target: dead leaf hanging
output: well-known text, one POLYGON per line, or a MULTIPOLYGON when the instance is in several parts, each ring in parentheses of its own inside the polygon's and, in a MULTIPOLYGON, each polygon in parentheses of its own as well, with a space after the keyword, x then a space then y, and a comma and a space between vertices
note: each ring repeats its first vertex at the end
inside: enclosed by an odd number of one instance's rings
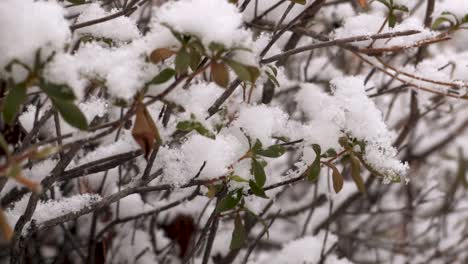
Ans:
POLYGON ((155 124, 150 114, 143 103, 139 99, 136 103, 136 113, 135 122, 132 131, 132 135, 136 142, 137 142, 144 153, 146 160, 148 157, 154 147, 155 143, 161 144, 159 133, 155 124))

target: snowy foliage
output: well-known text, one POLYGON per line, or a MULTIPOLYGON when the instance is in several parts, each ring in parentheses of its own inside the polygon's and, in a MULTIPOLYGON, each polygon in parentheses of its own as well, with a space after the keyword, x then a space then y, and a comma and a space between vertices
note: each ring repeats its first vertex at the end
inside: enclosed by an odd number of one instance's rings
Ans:
POLYGON ((367 1, 287 0, 238 1, 220 0, 92 0, 1 0, 0 5, 0 201, 0 263, 28 263, 30 256, 43 263, 270 263, 274 264, 319 263, 461 263, 468 258, 466 199, 468 156, 468 47, 468 5, 464 1, 446 0, 424 1, 392 0, 367 1))

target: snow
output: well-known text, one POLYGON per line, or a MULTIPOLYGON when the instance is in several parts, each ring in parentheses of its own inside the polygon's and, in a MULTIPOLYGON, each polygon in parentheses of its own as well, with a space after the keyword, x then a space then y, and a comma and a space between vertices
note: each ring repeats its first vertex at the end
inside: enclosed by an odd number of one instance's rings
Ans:
MULTIPOLYGON (((64 17, 65 12, 61 6, 55 2, 51 2, 27 0, 20 1, 10 0, 5 0, 0 2, 0 34, 2 37, 0 44, 0 75, 5 73, 3 68, 13 60, 16 59, 30 66, 32 66, 37 51, 40 49, 43 60, 53 52, 63 49, 70 37, 70 32, 68 23, 64 17)), ((24 77, 24 71, 18 72, 18 66, 15 66, 13 74, 20 80, 24 77)))
MULTIPOLYGON (((107 38, 119 41, 130 41, 140 36, 139 31, 134 21, 130 18, 126 16, 120 16, 116 18, 102 23, 101 23, 77 29, 75 32, 83 36, 89 35, 100 38, 107 38)), ((112 10, 108 12, 101 8, 99 4, 95 3, 91 3, 84 9, 78 18, 76 22, 77 24, 108 16, 113 14, 117 12, 117 10, 112 10)))
MULTIPOLYGON (((286 243, 282 249, 279 253, 275 254, 266 260, 261 262, 262 264, 273 263, 289 264, 300 263, 318 263, 321 258, 321 251, 324 239, 324 233, 316 237, 312 236, 308 236, 286 243)), ((352 263, 344 259, 340 260, 333 256, 326 259, 324 263, 333 264, 345 264, 352 263)), ((325 253, 329 247, 330 248, 333 243, 337 239, 333 235, 329 235, 327 243, 325 247, 325 253)))
MULTIPOLYGON (((73 213, 78 212, 83 209, 90 206, 95 203, 99 202, 101 200, 101 196, 94 194, 83 194, 64 198, 56 200, 42 201, 38 203, 35 211, 31 219, 38 225, 39 225, 49 220, 65 215, 69 213, 73 213)), ((13 225, 15 224, 26 208, 28 200, 30 195, 25 195, 20 201, 15 204, 14 208, 6 211, 7 218, 10 224, 13 225)))
POLYGON ((255 141, 255 139, 259 139, 264 146, 270 146, 273 142, 272 136, 280 136, 287 122, 288 118, 287 114, 277 107, 273 107, 262 105, 250 106, 246 105, 240 109, 238 116, 234 122, 233 122, 231 127, 242 129, 255 141))
POLYGON ((76 60, 75 57, 67 53, 57 53, 51 62, 47 64, 44 70, 44 75, 47 80, 52 83, 57 84, 65 84, 72 89, 75 96, 79 99, 83 99, 86 82, 83 78, 81 78, 79 65, 76 60))
POLYGON ((206 47, 211 43, 219 43, 224 44, 227 48, 239 45, 249 36, 247 31, 241 29, 242 21, 242 15, 237 10, 235 6, 226 1, 210 0, 184 0, 180 1, 172 1, 165 4, 158 10, 156 15, 161 24, 166 24, 175 31, 183 33, 190 34, 198 37, 206 47))
POLYGON ((468 14, 468 2, 464 1, 445 0, 440 3, 438 3, 435 7, 435 9, 432 17, 435 19, 440 16, 443 12, 449 12, 461 19, 466 15, 468 14))
POLYGON ((434 37, 438 34, 425 28, 421 20, 417 18, 411 17, 403 20, 402 23, 398 23, 394 28, 389 28, 388 23, 384 24, 386 17, 383 13, 377 12, 367 14, 367 13, 345 18, 342 27, 335 30, 333 38, 337 39, 360 36, 372 35, 380 33, 385 33, 400 32, 410 30, 416 30, 421 32, 419 33, 402 37, 396 37, 388 39, 362 41, 353 43, 351 44, 361 48, 368 47, 372 42, 374 47, 406 46, 418 41, 434 37), (378 30, 382 27, 381 31, 378 30))
POLYGON ((198 179, 211 179, 225 175, 229 171, 229 166, 242 156, 242 146, 234 136, 228 136, 218 135, 214 140, 198 134, 193 134, 182 145, 179 149, 161 149, 161 155, 158 155, 157 162, 163 166, 166 181, 175 184, 182 184, 193 178, 197 174, 204 162, 207 162, 198 179))

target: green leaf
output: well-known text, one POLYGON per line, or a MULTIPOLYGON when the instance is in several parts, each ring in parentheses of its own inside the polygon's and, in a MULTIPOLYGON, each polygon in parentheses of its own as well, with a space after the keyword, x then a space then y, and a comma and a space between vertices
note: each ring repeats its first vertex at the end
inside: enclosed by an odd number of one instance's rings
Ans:
POLYGON ((389 9, 391 9, 391 5, 390 4, 387 0, 376 0, 379 2, 383 4, 389 9))
POLYGON ((3 105, 3 116, 5 120, 6 123, 11 124, 14 120, 21 106, 24 102, 26 99, 26 95, 27 87, 22 83, 15 86, 10 89, 8 94, 5 99, 3 105))
POLYGON ((253 66, 246 66, 248 71, 249 71, 250 77, 250 81, 253 83, 257 80, 260 75, 260 71, 257 67, 253 66))
POLYGON ((197 70, 199 65, 201 61, 202 56, 201 56, 200 52, 191 46, 189 47, 190 61, 190 68, 194 71, 196 71, 197 70))
POLYGON ((251 74, 247 66, 238 62, 232 60, 226 59, 224 59, 225 63, 230 67, 231 67, 236 74, 240 80, 245 81, 251 81, 252 79, 251 74))
POLYGON ((277 158, 283 155, 286 151, 286 150, 282 145, 276 144, 278 145, 272 145, 265 149, 261 149, 255 153, 258 154, 258 155, 273 158, 277 158))
POLYGON ((196 121, 182 121, 177 124, 176 129, 182 131, 189 132, 193 130, 206 137, 214 139, 216 137, 215 136, 211 131, 207 129, 200 123, 196 121))
POLYGON ((241 177, 237 175, 232 175, 228 177, 230 178, 228 179, 230 179, 236 182, 249 182, 248 180, 241 177))
POLYGON ((468 188, 468 182, 466 178, 467 171, 467 162, 464 158, 463 154, 463 150, 464 149, 460 148, 458 150, 458 167, 457 176, 458 180, 462 183, 465 188, 468 188))
POLYGON ((293 2, 297 4, 304 5, 306 4, 306 0, 291 0, 289 1, 293 2))
POLYGON ((468 23, 468 14, 464 16, 461 22, 464 23, 468 23))
POLYGON ((314 161, 310 167, 308 171, 307 177, 308 181, 313 182, 317 180, 320 173, 321 167, 320 159, 321 157, 321 147, 317 144, 313 144, 312 147, 316 155, 314 161))
POLYGON ((358 159, 357 159, 352 153, 350 157, 351 159, 351 175, 358 189, 361 193, 366 193, 366 188, 363 180, 360 173, 360 163, 358 159))
POLYGON ((189 44, 191 48, 192 48, 197 51, 198 51, 199 54, 205 54, 205 49, 202 43, 197 39, 193 41, 189 44))
POLYGON ((231 192, 223 198, 221 200, 218 204, 216 208, 216 209, 218 213, 233 209, 240 201, 242 197, 242 189, 237 189, 239 190, 231 192))
POLYGON ((316 144, 312 144, 312 147, 317 156, 320 158, 321 153, 321 149, 320 145, 316 144))
POLYGON ((256 139, 256 140, 253 147, 252 148, 252 152, 255 154, 262 149, 262 144, 260 140, 258 139, 256 139))
POLYGON ((245 211, 256 219, 263 225, 266 230, 266 231, 267 238, 269 238, 269 234, 268 225, 265 221, 264 219, 263 219, 258 215, 254 212, 249 209, 248 207, 244 207, 244 209, 245 211))
POLYGON ((308 181, 313 182, 317 180, 320 173, 321 168, 320 164, 320 160, 318 157, 318 159, 316 158, 310 167, 308 171, 307 177, 308 181))
POLYGON ((86 118, 79 108, 71 102, 57 99, 51 98, 52 102, 63 118, 68 124, 81 130, 86 130, 88 126, 86 118))
POLYGON ((225 48, 224 44, 215 42, 212 42, 210 43, 208 48, 213 52, 221 52, 225 50, 225 48))
POLYGON ((393 28, 396 24, 396 17, 393 13, 389 13, 388 17, 388 21, 389 27, 393 28))
POLYGON ((276 77, 278 72, 277 68, 271 65, 267 65, 267 67, 269 67, 272 71, 274 76, 276 77))
POLYGON ((272 81, 273 84, 277 87, 279 87, 280 86, 278 81, 275 76, 274 77, 271 73, 267 72, 266 73, 270 81, 272 81))
POLYGON ((175 74, 175 72, 173 69, 167 68, 163 70, 157 75, 157 76, 152 79, 150 83, 153 84, 161 84, 166 82, 172 78, 175 74))
POLYGON ((61 85, 48 82, 42 81, 40 85, 41 90, 42 90, 50 97, 52 97, 58 100, 72 101, 76 98, 73 92, 68 86, 63 84, 61 85))
POLYGON ((331 148, 329 148, 325 153, 321 155, 321 157, 326 158, 332 157, 336 157, 338 155, 335 149, 331 148))
POLYGON ((249 183, 249 185, 253 194, 262 198, 268 199, 268 197, 265 193, 263 189, 256 184, 253 180, 250 180, 249 183))
POLYGON ((85 0, 66 0, 69 2, 73 4, 78 4, 76 5, 80 4, 84 4, 85 2, 85 0))
POLYGON ((175 60, 175 69, 178 74, 182 74, 186 72, 187 72, 188 68, 190 64, 191 59, 189 54, 186 49, 182 48, 177 52, 175 60))
POLYGON ((252 158, 251 167, 251 172, 254 176, 256 184, 260 187, 263 187, 266 181, 266 175, 263 166, 254 158, 252 158))
POLYGON ((234 229, 232 233, 232 237, 230 245, 230 250, 234 250, 242 248, 245 244, 247 235, 246 236, 246 231, 241 218, 239 214, 236 214, 236 216, 234 222, 234 229))
POLYGON ((22 167, 15 163, 11 166, 10 167, 7 172, 7 176, 13 178, 15 178, 20 175, 22 171, 22 167))
POLYGON ((449 23, 452 28, 455 25, 453 21, 452 21, 448 18, 441 16, 442 17, 438 17, 434 22, 432 26, 432 29, 435 29, 439 28, 442 23, 447 22, 449 23))

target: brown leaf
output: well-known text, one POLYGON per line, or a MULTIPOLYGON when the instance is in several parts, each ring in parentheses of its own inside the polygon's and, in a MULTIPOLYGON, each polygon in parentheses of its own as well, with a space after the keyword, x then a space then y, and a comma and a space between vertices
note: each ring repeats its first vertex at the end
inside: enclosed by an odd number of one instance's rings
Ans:
POLYGON ((218 63, 212 60, 211 65, 211 77, 213 81, 217 84, 222 87, 227 87, 229 83, 229 75, 228 70, 225 64, 223 63, 218 63))
POLYGON ((176 52, 171 50, 167 48, 157 48, 159 49, 155 49, 150 55, 150 61, 156 64, 176 54, 176 52))
POLYGON ((358 189, 361 193, 365 193, 366 192, 366 188, 363 180, 361 175, 360 174, 360 163, 358 159, 353 155, 351 155, 351 175, 358 189))
POLYGON ((147 160, 147 158, 153 148, 155 142, 161 143, 159 134, 155 124, 145 105, 140 101, 136 101, 136 113, 135 122, 132 131, 132 135, 135 140, 143 151, 147 160))
POLYGON ((103 241, 97 242, 96 245, 94 259, 94 263, 97 264, 105 264, 106 262, 106 244, 104 240, 103 241))
POLYGON ((327 166, 332 169, 332 173, 333 187, 336 193, 339 193, 341 190, 343 186, 343 181, 344 183, 343 177, 336 167, 332 164, 330 163, 326 163, 327 166))
POLYGON ((362 8, 366 9, 368 6, 367 0, 358 0, 358 2, 361 7, 362 8))
POLYGON ((8 224, 7 218, 3 210, 3 209, 0 208, 0 230, 2 235, 6 241, 10 241, 13 235, 13 230, 9 223, 8 224))
POLYGON ((180 256, 183 257, 187 253, 191 238, 195 230, 195 226, 194 221, 192 217, 188 215, 179 214, 168 224, 162 226, 165 232, 166 236, 173 240, 175 240, 179 246, 180 250, 180 256))

